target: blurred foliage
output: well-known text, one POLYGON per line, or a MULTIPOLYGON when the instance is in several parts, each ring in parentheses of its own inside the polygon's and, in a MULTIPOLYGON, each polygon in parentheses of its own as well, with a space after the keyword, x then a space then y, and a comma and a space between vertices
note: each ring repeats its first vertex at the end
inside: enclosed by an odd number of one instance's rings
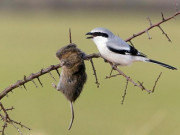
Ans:
MULTIPOLYGON (((125 78, 119 77, 108 79, 103 79, 108 75, 111 67, 101 59, 94 59, 94 63, 96 68, 99 80, 101 84, 99 90, 96 86, 90 62, 86 61, 88 80, 80 97, 75 104, 75 120, 71 132, 67 130, 70 119, 70 113, 69 104, 63 95, 51 87, 52 79, 48 74, 41 77, 44 87, 36 88, 30 81, 27 85, 28 91, 19 88, 15 90, 13 94, 9 94, 8 98, 4 98, 2 101, 7 108, 13 105, 16 109, 9 114, 12 118, 23 123, 33 129, 32 131, 22 130, 24 134, 39 135, 63 135, 67 134, 80 135, 97 135, 101 134, 106 135, 112 134, 131 135, 157 135, 161 134, 166 135, 176 135, 180 134, 180 115, 179 117, 180 110, 179 106, 180 100, 179 70, 173 71, 167 69, 153 64, 145 63, 136 63, 128 67, 120 67, 124 72, 135 80, 143 81, 146 86, 151 88, 156 78, 161 71, 163 72, 156 89, 155 93, 150 95, 131 85, 128 86, 127 95, 123 107, 121 104, 121 99, 125 85, 125 78)), ((55 55, 56 51, 63 46, 69 44, 68 33, 69 26, 72 30, 72 41, 77 44, 79 48, 88 54, 98 52, 93 42, 86 39, 85 34, 95 27, 106 27, 116 34, 125 39, 135 33, 146 28, 149 24, 146 19, 147 15, 151 17, 152 23, 161 20, 160 15, 152 13, 144 14, 141 12, 81 12, 62 12, 16 13, 8 13, 0 14, 0 46, 1 70, 0 85, 1 91, 9 85, 24 77, 22 75, 28 75, 52 64, 56 64, 59 62, 55 55)), ((162 25, 164 29, 169 35, 173 42, 170 44, 158 29, 153 29, 150 33, 153 39, 149 41, 146 34, 133 40, 133 42, 138 49, 149 56, 150 58, 158 60, 174 66, 178 68, 180 67, 179 59, 180 55, 179 50, 180 36, 179 25, 180 21, 179 16, 175 19, 162 25)), ((17 131, 12 127, 8 127, 7 134, 18 135, 17 131)), ((58 78, 57 72, 53 72, 54 76, 58 78)))

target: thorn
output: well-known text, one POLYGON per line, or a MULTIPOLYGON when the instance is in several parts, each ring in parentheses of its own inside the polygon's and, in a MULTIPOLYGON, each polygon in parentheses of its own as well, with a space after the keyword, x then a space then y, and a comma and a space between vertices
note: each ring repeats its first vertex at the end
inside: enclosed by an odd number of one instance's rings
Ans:
POLYGON ((56 69, 56 71, 60 78, 60 74, 58 69, 56 69))
POLYGON ((71 30, 71 28, 69 28, 69 37, 70 43, 72 43, 71 30))
POLYGON ((34 80, 32 80, 32 81, 36 88, 38 88, 38 87, 34 80))
POLYGON ((27 89, 24 83, 23 85, 24 88, 27 92, 27 89))
POLYGON ((50 67, 51 70, 55 68, 54 67, 56 66, 52 65, 50 67))
POLYGON ((142 91, 146 89, 145 88, 143 85, 143 81, 142 84, 139 80, 138 82, 139 84, 142 88, 141 87, 142 91))
POLYGON ((151 17, 147 17, 147 19, 149 22, 150 26, 152 26, 152 22, 150 18, 151 17))
POLYGON ((24 76, 24 80, 26 83, 27 80, 25 74, 24 76))
POLYGON ((43 72, 43 67, 40 71, 40 74, 44 73, 43 72))
POLYGON ((134 47, 134 45, 131 40, 129 41, 132 46, 134 47))
POLYGON ((90 61, 92 66, 93 72, 93 74, 95 77, 96 82, 94 83, 98 86, 96 87, 99 88, 100 84, 98 81, 96 70, 92 59, 91 57, 90 61))
POLYGON ((52 79, 53 77, 53 80, 57 82, 57 81, 54 76, 53 76, 51 72, 49 72, 49 73, 51 77, 52 79))
POLYGON ((163 32, 161 33, 164 34, 170 43, 171 42, 172 42, 168 35, 166 34, 168 33, 164 33, 166 32, 162 29, 160 25, 158 25, 159 29, 163 32))
POLYGON ((152 93, 154 93, 157 83, 159 80, 162 74, 162 71, 157 78, 154 84, 152 91, 152 93))
POLYGON ((175 10, 177 14, 178 11, 178 7, 177 9, 178 5, 178 4, 176 0, 174 0, 175 6, 175 10))
POLYGON ((41 86, 43 87, 43 85, 38 76, 37 78, 41 86))
POLYGON ((162 20, 164 21, 165 20, 163 12, 161 12, 162 20))
POLYGON ((146 32, 148 36, 149 41, 151 38, 152 40, 152 38, 149 33, 148 30, 146 32))
POLYGON ((123 105, 127 92, 128 82, 130 81, 126 80, 126 85, 124 91, 124 96, 123 94, 121 104, 123 105))

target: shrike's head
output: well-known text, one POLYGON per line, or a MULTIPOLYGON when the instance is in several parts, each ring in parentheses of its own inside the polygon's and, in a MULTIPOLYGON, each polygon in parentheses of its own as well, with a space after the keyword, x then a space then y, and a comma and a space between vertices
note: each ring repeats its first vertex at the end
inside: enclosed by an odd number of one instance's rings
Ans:
POLYGON ((92 31, 85 34, 89 36, 89 37, 86 38, 88 39, 94 39, 92 40, 97 39, 106 39, 106 40, 111 37, 115 35, 112 33, 112 32, 105 28, 97 27, 99 28, 96 28, 92 30, 90 30, 92 31))

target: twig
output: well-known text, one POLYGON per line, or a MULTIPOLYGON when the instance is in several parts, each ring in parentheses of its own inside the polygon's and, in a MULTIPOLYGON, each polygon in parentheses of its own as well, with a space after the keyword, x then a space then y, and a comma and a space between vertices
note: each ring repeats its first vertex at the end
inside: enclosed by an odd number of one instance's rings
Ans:
POLYGON ((148 36, 149 41, 151 38, 152 40, 152 38, 149 33, 148 30, 146 32, 148 36))
POLYGON ((163 22, 165 20, 163 12, 161 12, 162 20, 163 22))
POLYGON ((178 4, 176 0, 174 0, 175 10, 177 13, 178 11, 178 4))
POLYGON ((151 17, 147 17, 147 19, 149 22, 150 26, 152 26, 152 22, 150 18, 151 17))
POLYGON ((146 89, 143 85, 139 84, 138 84, 135 82, 129 77, 120 70, 115 66, 111 65, 112 66, 113 66, 115 70, 119 72, 119 74, 126 78, 126 80, 130 82, 135 86, 139 87, 139 88, 148 92, 148 93, 152 93, 152 91, 148 89, 146 89))
POLYGON ((156 80, 152 90, 152 94, 155 90, 155 86, 156 88, 157 83, 160 78, 162 74, 162 72, 161 72, 156 80))
POLYGON ((38 88, 38 87, 34 80, 32 80, 32 81, 36 88, 38 88))
POLYGON ((124 92, 124 96, 123 94, 121 104, 123 104, 126 96, 127 92, 128 80, 126 80, 126 84, 124 92))
POLYGON ((95 83, 97 86, 98 89, 100 84, 98 81, 96 70, 92 59, 90 59, 90 60, 92 67, 94 73, 93 74, 95 77, 96 82, 95 83))
POLYGON ((72 39, 71 32, 71 28, 69 28, 69 37, 70 45, 72 43, 72 39))
POLYGON ((58 69, 56 69, 56 71, 60 78, 60 74, 58 69))
POLYGON ((162 32, 162 34, 164 34, 170 43, 171 42, 172 42, 168 35, 167 36, 167 32, 166 34, 165 32, 160 25, 158 26, 159 28, 162 32))
POLYGON ((51 72, 49 72, 50 75, 53 80, 57 82, 57 81, 54 76, 53 76, 51 72))
POLYGON ((43 87, 43 85, 39 77, 37 77, 39 84, 40 82, 41 87, 43 87))
POLYGON ((153 26, 150 26, 144 30, 135 34, 134 34, 130 37, 125 40, 126 42, 130 41, 136 37, 137 37, 145 33, 146 33, 147 29, 148 31, 155 27, 162 25, 161 24, 166 22, 172 19, 180 14, 180 12, 177 12, 171 16, 167 18, 164 18, 164 20, 161 20, 161 21, 154 24, 151 25, 153 26))
POLYGON ((108 76, 107 75, 105 79, 109 79, 113 77, 115 77, 120 75, 122 74, 116 74, 114 75, 108 76))
POLYGON ((134 47, 134 45, 131 40, 127 41, 134 47))
POLYGON ((13 107, 9 109, 5 109, 5 108, 1 102, 0 103, 0 107, 2 111, 1 113, 0 112, 0 116, 2 120, 4 123, 4 124, 1 131, 2 133, 2 135, 5 135, 5 129, 6 129, 8 124, 10 124, 14 126, 21 135, 23 135, 23 134, 20 130, 16 125, 18 125, 22 128, 27 128, 25 129, 32 130, 26 126, 22 124, 20 123, 22 122, 17 122, 13 120, 10 118, 8 113, 6 112, 9 110, 13 110, 14 108, 13 107), (2 113, 2 112, 4 113, 4 117, 2 113))
POLYGON ((11 111, 15 109, 13 106, 11 108, 7 108, 6 111, 11 111))

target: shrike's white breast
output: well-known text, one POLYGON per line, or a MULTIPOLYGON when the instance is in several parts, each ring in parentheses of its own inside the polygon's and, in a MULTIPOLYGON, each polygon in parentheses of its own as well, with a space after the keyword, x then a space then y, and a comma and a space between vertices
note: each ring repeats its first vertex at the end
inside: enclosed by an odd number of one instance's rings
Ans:
POLYGON ((102 57, 113 63, 118 64, 116 65, 126 66, 131 64, 135 61, 142 61, 140 57, 137 56, 125 55, 120 54, 116 53, 113 52, 108 49, 106 44, 107 42, 107 38, 100 37, 96 37, 94 38, 93 39, 93 40, 97 47, 102 57))

